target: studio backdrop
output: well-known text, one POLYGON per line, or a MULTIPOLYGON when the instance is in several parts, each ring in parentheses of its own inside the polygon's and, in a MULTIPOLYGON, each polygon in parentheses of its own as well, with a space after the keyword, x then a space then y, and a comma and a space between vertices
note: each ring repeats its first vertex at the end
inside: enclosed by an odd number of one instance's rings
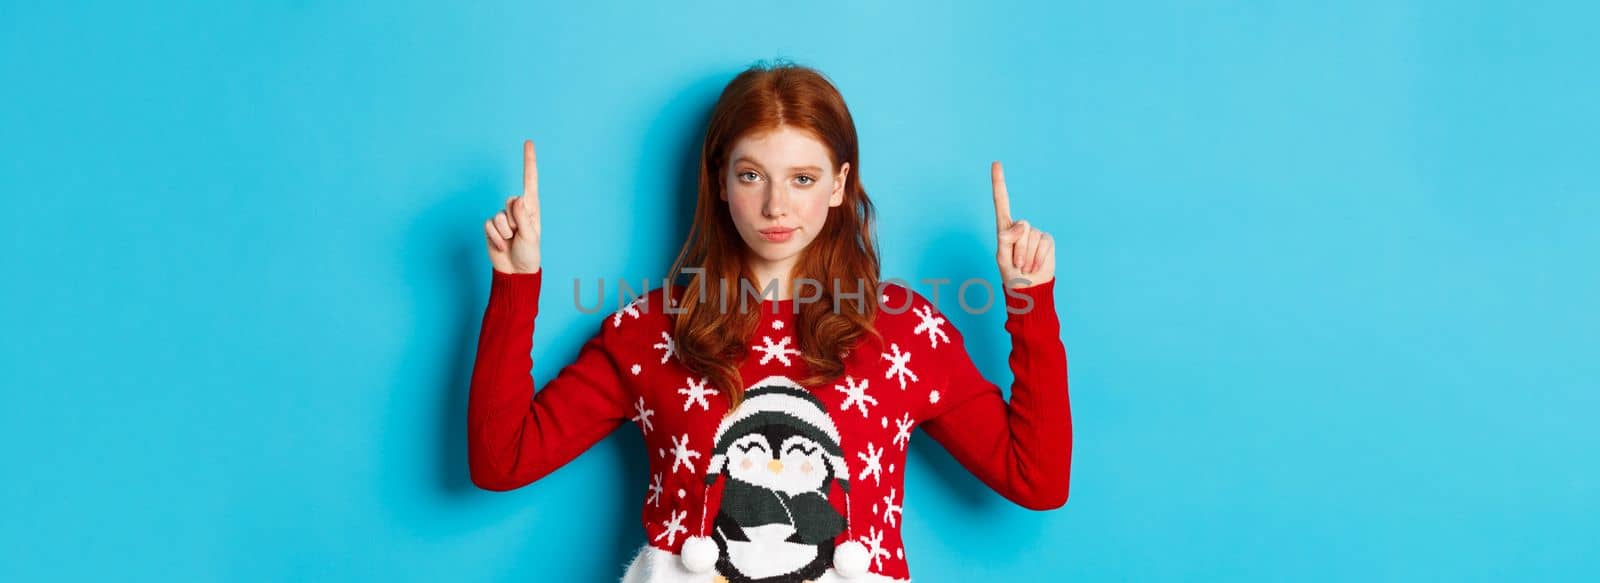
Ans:
MULTIPOLYGON (((685 238, 705 117, 723 84, 752 62, 784 59, 823 70, 845 95, 861 137, 860 179, 877 206, 884 275, 912 281, 995 276, 989 161, 1005 163, 1013 211, 1058 238, 1057 300, 1070 367, 1075 443, 1070 501, 1058 511, 1032 512, 999 498, 929 439, 913 439, 903 513, 906 552, 919 581, 1592 580, 1599 578, 1600 414, 1600 178, 1600 89, 1592 3, 1353 2, 349 2, 6 3, 0 10, 0 327, 0 496, 0 581, 610 581, 644 539, 638 513, 648 485, 642 439, 630 424, 542 481, 504 494, 473 487, 466 463, 466 394, 490 277, 481 224, 521 187, 521 140, 538 142, 546 281, 531 373, 543 383, 570 361, 604 316, 572 307, 572 282, 660 281, 685 238)), ((1010 386, 1003 313, 948 310, 990 380, 1010 386)))

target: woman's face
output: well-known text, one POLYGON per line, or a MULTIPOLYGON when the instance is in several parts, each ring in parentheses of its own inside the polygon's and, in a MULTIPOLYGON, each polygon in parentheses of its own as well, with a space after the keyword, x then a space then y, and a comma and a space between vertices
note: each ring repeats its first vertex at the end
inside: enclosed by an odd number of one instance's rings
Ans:
POLYGON ((821 231, 830 208, 842 204, 849 163, 833 170, 829 148, 808 132, 781 125, 775 130, 747 135, 734 144, 729 156, 722 197, 728 204, 734 224, 752 254, 752 260, 779 265, 791 262, 821 231))

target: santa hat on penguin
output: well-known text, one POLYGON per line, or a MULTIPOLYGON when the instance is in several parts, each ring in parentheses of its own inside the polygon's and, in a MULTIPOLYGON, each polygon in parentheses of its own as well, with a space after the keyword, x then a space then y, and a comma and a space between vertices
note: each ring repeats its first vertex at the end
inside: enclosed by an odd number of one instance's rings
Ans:
MULTIPOLYGON (((846 540, 832 549, 834 573, 850 578, 866 572, 869 561, 866 547, 854 539, 850 516, 850 474, 837 428, 819 399, 793 380, 778 374, 761 379, 745 392, 742 404, 722 419, 713 438, 714 445, 705 476, 707 494, 719 480, 723 481, 725 503, 732 486, 742 492, 770 487, 784 491, 782 496, 758 495, 721 507, 719 513, 743 513, 747 516, 735 516, 736 522, 751 524, 762 522, 758 516, 777 516, 793 525, 800 537, 830 541, 842 533, 846 540), (772 454, 771 467, 775 475, 782 467, 780 446, 793 455, 818 463, 828 470, 825 477, 808 481, 751 486, 736 473, 749 470, 748 460, 739 468, 729 468, 729 455, 736 442, 748 448, 753 440, 772 454), (831 484, 837 484, 843 496, 843 509, 832 502, 829 493, 831 484), (761 508, 766 500, 790 500, 769 513, 761 508), (807 511, 790 507, 797 501, 810 501, 813 505, 807 511)), ((708 507, 702 502, 699 532, 685 541, 680 558, 691 571, 706 572, 714 568, 721 552, 715 540, 706 535, 708 507)))

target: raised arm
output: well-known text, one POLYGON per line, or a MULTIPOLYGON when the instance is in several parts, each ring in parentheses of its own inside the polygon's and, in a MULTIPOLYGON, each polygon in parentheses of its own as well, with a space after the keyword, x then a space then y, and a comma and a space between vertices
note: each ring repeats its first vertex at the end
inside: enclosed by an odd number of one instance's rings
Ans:
POLYGON ((942 399, 931 407, 921 427, 959 462, 993 490, 1019 505, 1034 510, 1054 509, 1066 504, 1069 489, 1073 439, 1065 350, 1059 336, 1052 281, 1016 290, 1006 300, 1009 309, 1022 310, 1029 301, 1033 305, 1028 313, 1008 314, 1005 327, 1011 338, 1009 363, 1013 376, 1010 402, 1006 401, 997 384, 984 378, 973 362, 960 331, 951 328, 950 343, 940 348, 949 371, 943 379, 942 399))
POLYGON ((489 303, 483 321, 471 383, 468 411, 468 459, 472 482, 486 490, 506 491, 527 485, 563 466, 628 420, 626 389, 610 349, 610 334, 605 325, 581 347, 578 356, 535 392, 530 354, 542 274, 510 274, 494 271, 489 303))
POLYGON ((940 360, 949 364, 943 380, 945 399, 931 406, 922 425, 925 432, 943 445, 962 464, 987 485, 1018 505, 1042 511, 1065 505, 1069 491, 1073 439, 1066 360, 1055 303, 1055 257, 1052 237, 1023 221, 1013 221, 1002 169, 997 161, 991 165, 998 247, 996 259, 1007 290, 1005 298, 1007 313, 1005 327, 1011 338, 1009 365, 1014 377, 1009 404, 1003 397, 998 385, 984 378, 974 364, 960 332, 954 330, 940 360))
POLYGON ((468 459, 472 482, 484 489, 502 491, 522 487, 559 468, 627 421, 627 390, 611 352, 612 332, 604 324, 581 348, 577 358, 535 393, 531 351, 543 274, 539 266, 537 175, 532 142, 525 142, 524 194, 507 200, 507 207, 484 225, 493 269, 490 296, 483 320, 472 374, 468 410, 468 459))

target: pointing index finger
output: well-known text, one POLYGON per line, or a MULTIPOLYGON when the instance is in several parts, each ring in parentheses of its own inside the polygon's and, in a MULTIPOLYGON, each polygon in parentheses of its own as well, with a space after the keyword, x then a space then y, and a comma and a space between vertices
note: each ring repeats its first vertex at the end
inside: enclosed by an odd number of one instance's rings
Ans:
POLYGON ((997 226, 997 230, 1003 230, 1010 227, 1012 223, 1009 201, 1009 196, 1006 188, 1002 166, 998 160, 991 163, 991 176, 997 226))
POLYGON ((523 147, 524 159, 524 190, 523 195, 533 200, 528 202, 537 203, 538 195, 538 174, 536 162, 536 157, 534 145, 531 140, 525 140, 523 147))

